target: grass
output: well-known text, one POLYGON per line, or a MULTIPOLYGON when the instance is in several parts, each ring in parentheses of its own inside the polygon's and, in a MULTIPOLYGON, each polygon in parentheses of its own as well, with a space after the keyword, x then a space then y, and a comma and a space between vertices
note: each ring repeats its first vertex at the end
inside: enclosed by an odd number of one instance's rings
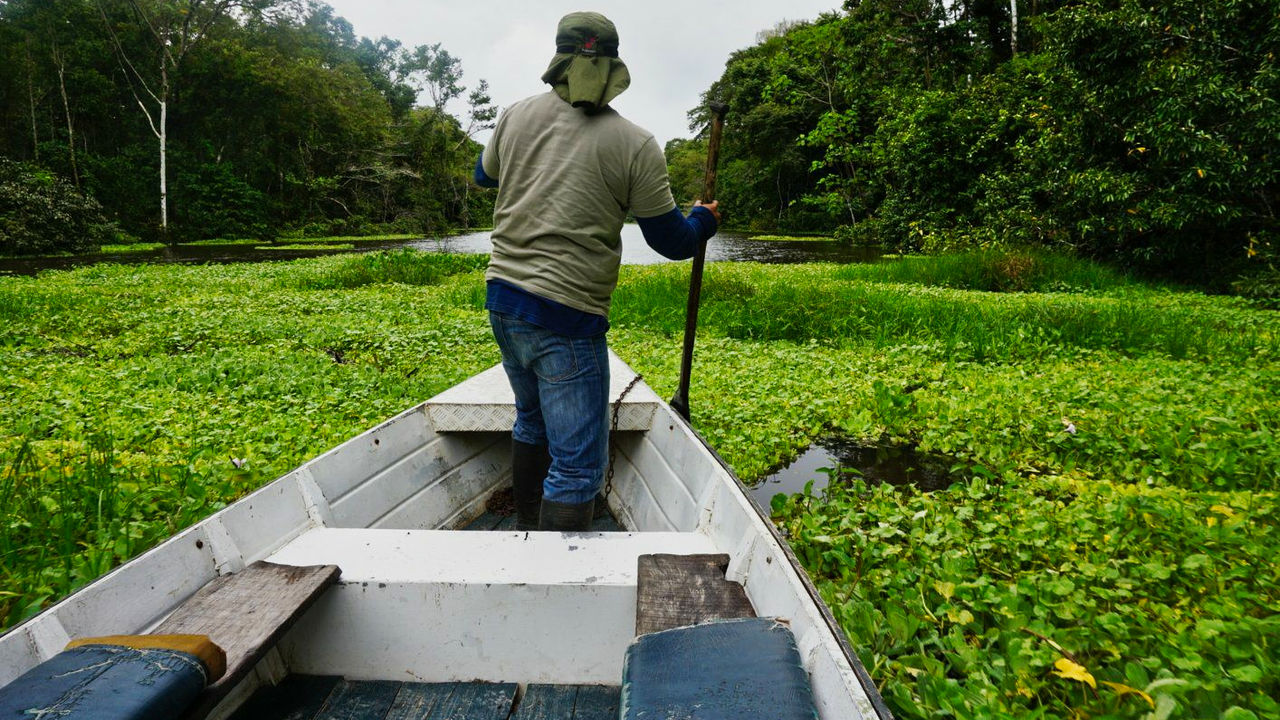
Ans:
MULTIPOLYGON (((858 278, 847 268, 808 266, 781 270, 773 266, 729 264, 717 266, 705 282, 699 319, 701 325, 728 337, 767 341, 816 342, 835 347, 910 345, 951 360, 1006 361, 1072 351, 1114 351, 1130 356, 1157 354, 1173 357, 1244 358, 1277 351, 1280 345, 1271 315, 1245 311, 1237 302, 1191 294, 1150 290, 1134 284, 1111 284, 1107 293, 1033 293, 999 294, 896 281, 892 263, 857 267, 858 278)), ((687 278, 662 266, 638 270, 614 304, 613 317, 617 323, 642 325, 668 334, 681 331, 684 311, 668 302, 687 288, 687 278)))
POLYGON ((779 235, 764 234, 750 236, 750 240, 764 242, 790 242, 813 241, 831 241, 835 238, 829 235, 823 235, 819 234, 811 235, 779 235))
MULTIPOLYGON (((899 717, 1141 717, 1150 712, 1169 717, 1276 717, 1280 592, 1275 566, 1280 371, 1276 346, 1280 317, 1234 300, 1153 287, 1091 265, 1042 257, 1039 276, 994 256, 982 262, 913 258, 867 266, 713 264, 707 267, 691 404, 695 425, 746 480, 752 480, 831 429, 861 438, 898 440, 949 454, 966 480, 935 494, 893 492, 837 482, 822 501, 800 497, 778 503, 778 519, 899 717), (1063 655, 1049 641, 1065 649, 1097 680, 1097 692, 1054 672, 1063 655)), ((0 282, 0 491, 9 500, 0 509, 0 622, 13 623, 106 569, 335 444, 497 361, 483 313, 483 257, 431 255, 407 251, 228 266, 98 266, 0 282)), ((615 299, 610 344, 665 398, 676 388, 688 265, 625 267, 615 299)))
MULTIPOLYGON (((280 237, 279 241, 290 246, 304 246, 342 244, 350 244, 356 242, 392 241, 420 239, 422 235, 412 234, 383 234, 379 235, 359 236, 290 237, 280 237)), ((264 243, 263 239, 245 238, 218 238, 181 243, 181 245, 206 246, 247 245, 270 247, 280 247, 274 243, 264 243)))
POLYGON ((255 246, 255 250, 269 251, 278 250, 282 251, 297 250, 309 250, 326 251, 349 250, 354 249, 355 245, 351 243, 288 243, 290 244, 268 245, 263 245, 255 246))
POLYGON ((167 246, 163 243, 157 242, 137 242, 139 243, 117 244, 108 244, 101 246, 100 252, 106 254, 121 254, 133 252, 147 252, 162 249, 167 246))
POLYGON ((926 285, 966 290, 1057 292, 1100 291, 1142 286, 1132 279, 1107 266, 1039 250, 975 250, 939 256, 915 256, 897 257, 895 261, 872 264, 849 265, 839 269, 835 276, 843 280, 926 285))

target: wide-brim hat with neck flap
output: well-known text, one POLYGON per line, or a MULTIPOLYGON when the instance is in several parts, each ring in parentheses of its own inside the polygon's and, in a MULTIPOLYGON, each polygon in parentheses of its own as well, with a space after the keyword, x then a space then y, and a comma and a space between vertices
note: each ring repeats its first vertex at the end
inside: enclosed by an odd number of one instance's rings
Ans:
POLYGON ((589 114, 596 112, 605 107, 630 85, 630 76, 627 67, 618 57, 619 40, 616 28, 608 18, 596 12, 575 12, 564 16, 557 25, 556 52, 541 80, 551 85, 562 99, 575 107, 579 107, 589 114))

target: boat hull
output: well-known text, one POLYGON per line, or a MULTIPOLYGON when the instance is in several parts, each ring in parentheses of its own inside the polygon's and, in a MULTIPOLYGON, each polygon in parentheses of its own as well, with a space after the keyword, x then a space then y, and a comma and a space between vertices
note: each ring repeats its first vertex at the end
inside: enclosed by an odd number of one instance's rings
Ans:
MULTIPOLYGON (((619 683, 625 647, 634 637, 637 557, 652 553, 727 553, 728 579, 742 584, 758 615, 780 618, 794 633, 822 720, 890 717, 866 673, 790 551, 729 468, 688 424, 641 382, 622 401, 628 420, 615 436, 616 456, 609 508, 627 532, 574 534, 456 531, 483 512, 489 495, 509 483, 509 433, 500 430, 512 408, 498 367, 354 437, 113 571, 0 638, 0 685, 51 656, 76 637, 147 632, 207 582, 259 560, 298 565, 338 564, 343 574, 218 710, 224 716, 256 688, 295 673, 423 682, 619 683)), ((614 357, 614 396, 621 395, 635 374, 614 357)))

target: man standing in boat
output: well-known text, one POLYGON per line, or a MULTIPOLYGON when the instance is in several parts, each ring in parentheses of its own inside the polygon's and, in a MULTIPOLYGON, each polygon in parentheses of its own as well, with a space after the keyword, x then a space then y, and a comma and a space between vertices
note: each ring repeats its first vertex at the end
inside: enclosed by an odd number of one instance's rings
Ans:
POLYGON ((619 115, 608 104, 630 85, 629 71, 618 55, 619 38, 614 24, 599 13, 579 12, 562 17, 557 29, 555 54, 542 79, 553 89, 515 103, 504 111, 474 170, 478 184, 499 189, 494 211, 493 250, 486 278, 490 321, 515 398, 517 416, 513 432, 513 488, 519 530, 588 531, 607 463, 609 373, 606 340, 610 299, 617 282, 621 253, 621 228, 629 211, 636 219, 649 246, 671 260, 691 259, 700 243, 714 235, 719 219, 716 203, 696 204, 687 218, 680 212, 671 193, 664 156, 653 135, 619 115))

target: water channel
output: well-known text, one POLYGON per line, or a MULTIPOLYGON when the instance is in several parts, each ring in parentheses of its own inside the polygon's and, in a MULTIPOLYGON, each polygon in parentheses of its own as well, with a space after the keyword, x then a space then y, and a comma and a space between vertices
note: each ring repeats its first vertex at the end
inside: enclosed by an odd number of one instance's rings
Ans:
MULTIPOLYGON (((0 258, 0 274, 31 275, 43 270, 64 269, 102 263, 138 264, 143 263, 180 263, 193 264, 277 261, 316 257, 324 255, 409 248, 432 252, 489 254, 492 247, 488 230, 430 238, 403 240, 374 240, 344 239, 339 242, 352 248, 275 249, 267 245, 227 244, 191 244, 170 246, 151 251, 14 258, 0 258)), ((708 261, 746 261, 772 263, 832 262, 839 263, 875 261, 882 253, 878 248, 854 247, 827 240, 756 240, 745 234, 721 233, 708 243, 708 261)), ((647 246, 637 225, 629 224, 623 227, 623 264, 638 265, 670 262, 647 246)))
POLYGON ((944 489, 957 479, 950 471, 953 460, 944 456, 920 452, 915 447, 883 443, 877 443, 837 436, 827 436, 817 440, 794 460, 749 488, 753 498, 762 508, 769 508, 772 497, 777 494, 792 494, 802 492, 808 482, 813 481, 812 492, 819 497, 832 479, 832 473, 855 472, 869 485, 884 484, 927 491, 944 489))

